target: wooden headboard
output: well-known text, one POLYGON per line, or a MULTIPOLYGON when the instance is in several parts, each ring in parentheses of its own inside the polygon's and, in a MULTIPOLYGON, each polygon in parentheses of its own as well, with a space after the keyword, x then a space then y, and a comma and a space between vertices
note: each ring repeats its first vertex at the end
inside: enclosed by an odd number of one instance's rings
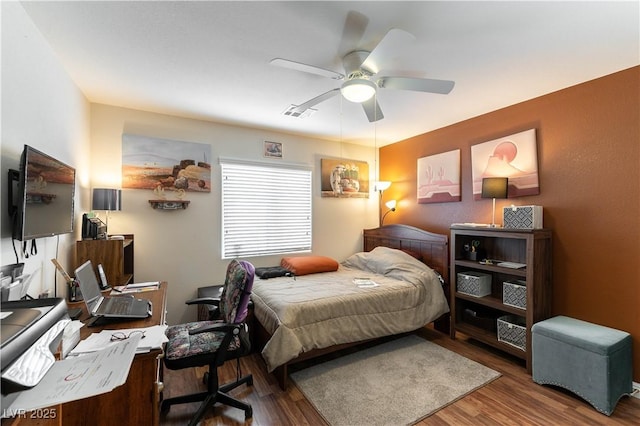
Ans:
MULTIPOLYGON (((448 235, 436 234, 411 226, 399 224, 392 224, 377 228, 364 230, 363 251, 371 251, 376 247, 381 246, 405 250, 420 254, 422 262, 441 274, 445 281, 443 289, 448 302, 450 297, 449 286, 449 261, 448 235)), ((449 313, 435 321, 435 328, 445 333, 449 333, 449 313)))
POLYGON ((442 275, 447 283, 449 282, 448 275, 449 268, 448 259, 449 248, 448 247, 448 235, 435 234, 421 229, 406 225, 398 224, 392 224, 377 228, 364 230, 364 251, 372 251, 376 246, 381 246, 412 251, 420 254, 423 262, 442 275))

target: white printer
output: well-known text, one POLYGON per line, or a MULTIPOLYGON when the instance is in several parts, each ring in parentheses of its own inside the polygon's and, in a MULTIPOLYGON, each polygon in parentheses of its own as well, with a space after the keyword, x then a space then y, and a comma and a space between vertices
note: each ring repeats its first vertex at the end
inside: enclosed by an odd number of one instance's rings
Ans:
POLYGON ((22 390, 35 386, 44 376, 55 361, 54 355, 58 348, 65 327, 70 321, 67 314, 67 306, 63 298, 47 298, 29 300, 5 301, 0 304, 0 357, 2 389, 0 399, 0 406, 3 418, 6 413, 6 409, 22 390))

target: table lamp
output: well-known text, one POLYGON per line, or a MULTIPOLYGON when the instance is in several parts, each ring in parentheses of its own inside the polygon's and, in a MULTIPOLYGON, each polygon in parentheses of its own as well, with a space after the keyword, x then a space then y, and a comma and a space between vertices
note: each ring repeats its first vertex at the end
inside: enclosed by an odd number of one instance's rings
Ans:
POLYGON ((92 198, 92 210, 102 210, 106 211, 106 221, 105 225, 108 233, 108 223, 109 211, 121 211, 121 190, 117 189, 94 188, 92 198))
POLYGON ((482 183, 482 189, 481 198, 493 198, 492 221, 491 227, 497 227, 495 220, 495 202, 496 198, 504 199, 507 198, 508 192, 508 178, 504 177, 493 177, 489 178, 483 178, 482 183))

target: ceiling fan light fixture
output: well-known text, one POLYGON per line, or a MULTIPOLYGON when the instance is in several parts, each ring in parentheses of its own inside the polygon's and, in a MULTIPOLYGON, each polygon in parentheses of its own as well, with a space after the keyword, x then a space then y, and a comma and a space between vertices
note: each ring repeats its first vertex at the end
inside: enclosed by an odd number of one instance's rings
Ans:
POLYGON ((341 92, 344 97, 351 102, 360 103, 364 102, 373 97, 376 92, 377 87, 375 83, 367 79, 361 78, 356 78, 344 82, 341 88, 341 92))

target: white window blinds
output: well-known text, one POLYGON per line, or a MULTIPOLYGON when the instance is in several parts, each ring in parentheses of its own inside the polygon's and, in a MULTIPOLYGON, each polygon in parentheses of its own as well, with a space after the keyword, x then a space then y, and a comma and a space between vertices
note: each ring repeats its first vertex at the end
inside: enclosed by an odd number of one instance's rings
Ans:
POLYGON ((281 164, 276 165, 238 160, 220 159, 222 190, 222 255, 224 259, 311 251, 312 224, 311 217, 312 211, 311 200, 312 194, 311 167, 281 164))

